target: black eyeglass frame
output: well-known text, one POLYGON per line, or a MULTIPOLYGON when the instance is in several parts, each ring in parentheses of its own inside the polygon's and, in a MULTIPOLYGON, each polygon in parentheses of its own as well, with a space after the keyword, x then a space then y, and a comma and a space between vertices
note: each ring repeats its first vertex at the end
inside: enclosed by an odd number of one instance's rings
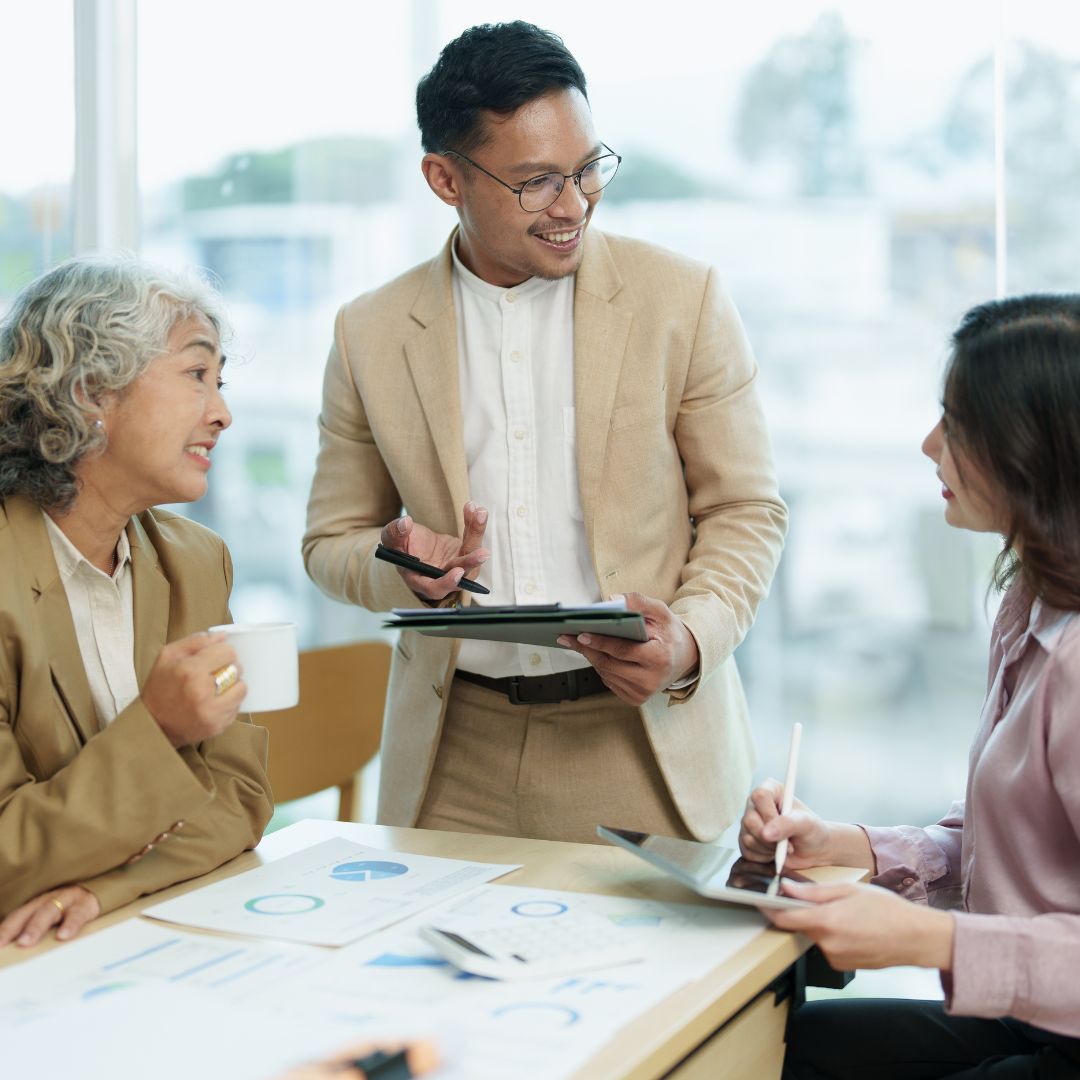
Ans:
POLYGON ((582 192, 583 195, 599 194, 614 178, 623 157, 615 152, 605 143, 599 143, 607 152, 596 157, 587 162, 578 170, 570 174, 561 174, 556 171, 541 173, 522 182, 521 186, 516 188, 498 177, 466 155, 451 149, 443 149, 442 154, 451 154, 465 161, 504 187, 515 195, 522 210, 527 213, 540 213, 547 209, 561 197, 562 187, 549 204, 534 210, 527 209, 522 202, 522 195, 527 185, 538 179, 548 176, 559 176, 564 180, 572 180, 581 191, 581 177, 584 171, 597 162, 607 157, 614 157, 616 161, 615 171, 605 184, 595 192, 586 193, 582 192))

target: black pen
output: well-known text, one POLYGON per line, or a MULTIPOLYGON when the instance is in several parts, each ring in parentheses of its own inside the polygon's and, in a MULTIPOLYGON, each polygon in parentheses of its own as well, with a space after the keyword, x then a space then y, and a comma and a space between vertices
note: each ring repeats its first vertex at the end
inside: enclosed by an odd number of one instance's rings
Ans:
POLYGON ((439 1063, 439 1056, 433 1045, 425 1041, 419 1041, 394 1052, 376 1050, 342 1064, 341 1069, 356 1072, 366 1080, 410 1080, 434 1069, 439 1063))
MULTIPOLYGON (((380 543, 377 547, 375 553, 376 558, 433 579, 442 577, 449 571, 423 562, 416 557, 394 549, 389 548, 380 543)), ((463 576, 459 582, 457 587, 470 592, 486 595, 490 593, 489 589, 463 576)))

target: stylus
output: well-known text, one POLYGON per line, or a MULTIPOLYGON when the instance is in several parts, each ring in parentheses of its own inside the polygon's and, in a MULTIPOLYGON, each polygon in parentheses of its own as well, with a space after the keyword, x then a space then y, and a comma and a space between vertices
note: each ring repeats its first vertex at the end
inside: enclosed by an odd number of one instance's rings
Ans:
MULTIPOLYGON (((376 548, 375 557, 379 559, 430 578, 440 578, 449 571, 423 562, 416 557, 397 550, 386 547, 380 543, 376 548)), ((490 593, 489 589, 463 576, 458 584, 458 588, 475 593, 486 595, 490 593)))
MULTIPOLYGON (((781 809, 781 816, 789 814, 793 805, 795 785, 802 728, 802 723, 796 722, 792 729, 787 766, 783 790, 781 809)), ((778 842, 775 852, 775 873, 779 876, 786 860, 789 844, 789 838, 785 837, 778 842)))

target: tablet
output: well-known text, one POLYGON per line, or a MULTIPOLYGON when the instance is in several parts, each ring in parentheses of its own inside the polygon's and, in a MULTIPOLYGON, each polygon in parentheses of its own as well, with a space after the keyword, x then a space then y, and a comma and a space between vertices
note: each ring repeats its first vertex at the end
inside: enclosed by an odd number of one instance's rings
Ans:
MULTIPOLYGON (((736 850, 704 843, 650 834, 600 825, 597 829, 598 836, 629 851, 705 897, 762 908, 800 908, 813 906, 810 902, 768 892, 776 877, 772 866, 743 859, 736 850)), ((781 883, 785 880, 808 882, 812 880, 796 872, 786 871, 781 875, 781 883)))

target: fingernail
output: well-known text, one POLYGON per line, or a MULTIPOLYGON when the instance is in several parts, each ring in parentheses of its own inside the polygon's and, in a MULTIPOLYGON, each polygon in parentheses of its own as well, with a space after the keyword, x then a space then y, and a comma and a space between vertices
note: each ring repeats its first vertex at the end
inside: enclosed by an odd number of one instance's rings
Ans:
POLYGON ((477 523, 482 525, 487 523, 488 513, 486 510, 482 510, 477 513, 476 517, 477 523))
POLYGON ((403 535, 406 531, 406 524, 404 518, 399 518, 395 525, 396 530, 399 535, 403 535))
POLYGON ((577 639, 579 643, 587 645, 591 644, 592 639, 590 635, 586 634, 580 634, 577 639))
POLYGON ((571 640, 567 635, 562 635, 557 638, 557 643, 563 646, 567 646, 571 645, 571 640))
POLYGON ((66 940, 72 936, 70 928, 62 928, 56 932, 56 937, 61 940, 66 940))
POLYGON ((18 944, 22 946, 26 946, 32 944, 32 936, 28 933, 23 933, 18 939, 18 944))
POLYGON ((474 503, 471 501, 467 501, 465 508, 467 512, 472 513, 474 512, 476 508, 474 503))

